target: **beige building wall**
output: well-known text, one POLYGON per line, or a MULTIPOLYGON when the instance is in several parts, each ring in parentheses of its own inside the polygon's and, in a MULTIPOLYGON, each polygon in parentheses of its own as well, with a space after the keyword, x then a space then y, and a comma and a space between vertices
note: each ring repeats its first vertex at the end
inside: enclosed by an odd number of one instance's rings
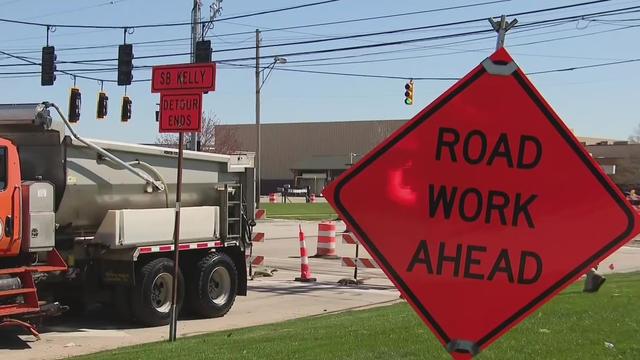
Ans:
POLYGON ((600 145, 593 145, 587 146, 587 149, 598 162, 603 165, 615 165, 615 174, 610 174, 611 179, 624 190, 628 190, 632 188, 638 189, 640 184, 640 144, 604 144, 600 145))
MULTIPOLYGON (((291 168, 294 163, 305 160, 312 156, 323 155, 344 155, 347 163, 350 153, 362 154, 369 151, 408 120, 386 120, 382 121, 355 121, 292 123, 270 123, 261 125, 262 156, 261 173, 263 179, 293 179, 291 168)), ((237 139, 242 151, 256 151, 256 137, 255 124, 241 124, 239 125, 219 125, 216 134, 229 134, 237 139)))
MULTIPOLYGON (((294 164, 307 160, 315 156, 343 156, 347 164, 350 153, 365 154, 406 122, 408 120, 378 120, 373 121, 302 122, 298 123, 270 123, 261 125, 262 139, 262 162, 261 169, 263 184, 270 192, 272 187, 281 185, 286 181, 293 181, 294 175, 291 170, 294 164)), ((255 124, 239 124, 237 125, 218 125, 216 129, 216 139, 226 137, 233 137, 239 150, 255 152, 256 148, 256 129, 255 124)), ((597 146, 594 156, 602 151, 606 152, 608 157, 627 157, 624 167, 635 161, 640 162, 640 158, 632 160, 630 155, 622 155, 626 150, 617 150, 616 145, 608 145, 606 151, 597 146)), ((584 145, 589 145, 604 141, 614 141, 609 139, 589 137, 578 137, 584 145)), ((631 170, 626 170, 615 178, 630 182, 631 170)))

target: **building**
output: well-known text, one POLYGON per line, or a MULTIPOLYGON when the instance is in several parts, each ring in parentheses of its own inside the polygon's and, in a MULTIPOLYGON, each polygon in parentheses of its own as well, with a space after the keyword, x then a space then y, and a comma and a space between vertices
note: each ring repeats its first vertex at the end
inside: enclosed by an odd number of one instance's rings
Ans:
MULTIPOLYGON (((327 182, 332 180, 402 125, 409 120, 372 120, 368 121, 307 122, 293 123, 270 123, 261 125, 262 154, 261 159, 261 191, 263 195, 269 193, 286 184, 294 186, 310 186, 315 193, 319 193, 327 182)), ((255 152, 256 148, 256 124, 239 124, 237 125, 216 125, 216 143, 219 137, 228 143, 231 137, 239 148, 234 150, 255 152)), ((579 140, 587 145, 610 140, 584 137, 579 140)))
POLYGON ((592 156, 600 163, 612 179, 622 190, 627 191, 631 189, 640 190, 640 144, 636 143, 629 143, 626 141, 601 141, 595 144, 587 145, 587 149, 592 156))

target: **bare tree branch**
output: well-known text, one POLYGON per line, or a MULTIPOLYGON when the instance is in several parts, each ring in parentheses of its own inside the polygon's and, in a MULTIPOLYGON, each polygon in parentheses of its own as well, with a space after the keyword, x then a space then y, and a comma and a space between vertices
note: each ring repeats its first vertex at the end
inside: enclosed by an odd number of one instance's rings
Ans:
MULTIPOLYGON (((234 133, 230 131, 224 131, 224 133, 216 135, 216 131, 221 122, 216 115, 211 113, 207 115, 203 113, 202 128, 199 134, 200 147, 201 151, 215 153, 228 154, 239 151, 239 143, 234 133)), ((156 139, 155 143, 158 145, 177 148, 178 142, 178 134, 160 134, 156 139)), ((187 137, 187 147, 189 147, 189 137, 187 137)))

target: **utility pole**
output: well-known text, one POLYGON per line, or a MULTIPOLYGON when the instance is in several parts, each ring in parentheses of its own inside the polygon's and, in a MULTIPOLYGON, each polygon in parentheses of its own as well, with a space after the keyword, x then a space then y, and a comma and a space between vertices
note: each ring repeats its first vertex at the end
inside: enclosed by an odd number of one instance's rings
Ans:
MULTIPOLYGON (((201 7, 202 5, 200 0, 194 0, 193 3, 192 13, 191 34, 191 63, 196 63, 196 56, 195 52, 196 46, 196 42, 200 39, 201 19, 201 7)), ((190 134, 190 150, 197 150, 198 132, 194 132, 190 134)))
POLYGON ((261 188, 260 184, 261 180, 261 138, 260 115, 260 91, 261 87, 260 76, 261 72, 260 65, 260 45, 261 41, 260 36, 260 30, 256 28, 256 54, 255 77, 255 89, 256 93, 255 104, 256 130, 256 155, 255 159, 256 179, 256 208, 259 208, 260 202, 261 188))

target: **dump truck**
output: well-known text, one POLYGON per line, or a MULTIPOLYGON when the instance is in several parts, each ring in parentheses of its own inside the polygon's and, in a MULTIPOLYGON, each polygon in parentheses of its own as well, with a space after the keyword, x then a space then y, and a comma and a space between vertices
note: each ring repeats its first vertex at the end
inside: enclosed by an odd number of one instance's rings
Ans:
POLYGON ((176 207, 181 210, 177 309, 188 308, 191 314, 207 318, 223 316, 231 309, 237 295, 247 294, 247 273, 245 251, 251 244, 255 210, 253 153, 229 155, 184 151, 182 197, 180 205, 175 203, 178 149, 81 138, 54 103, 44 103, 0 105, 0 325, 17 325, 29 327, 33 319, 58 314, 68 309, 84 309, 97 305, 111 305, 120 316, 146 326, 164 325, 169 322, 172 303, 173 269, 173 241, 176 207))

